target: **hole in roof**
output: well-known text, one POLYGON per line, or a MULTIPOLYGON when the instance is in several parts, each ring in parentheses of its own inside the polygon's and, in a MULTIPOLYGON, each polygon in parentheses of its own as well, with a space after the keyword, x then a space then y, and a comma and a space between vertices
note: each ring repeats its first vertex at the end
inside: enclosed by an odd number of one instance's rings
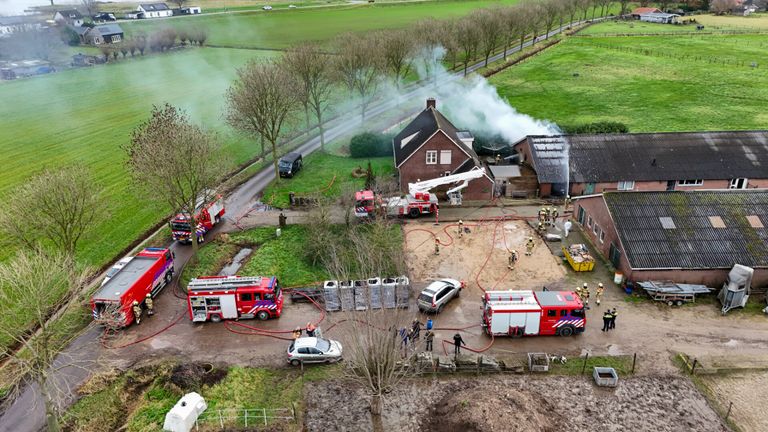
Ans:
POLYGON ((674 222, 671 217, 659 217, 660 222, 663 228, 666 229, 676 229, 674 222))
POLYGON ((750 215, 746 217, 749 223, 752 228, 764 228, 764 225, 760 219, 759 216, 755 215, 750 215))
POLYGON ((720 216, 710 216, 708 218, 713 228, 725 228, 726 226, 723 220, 720 216))

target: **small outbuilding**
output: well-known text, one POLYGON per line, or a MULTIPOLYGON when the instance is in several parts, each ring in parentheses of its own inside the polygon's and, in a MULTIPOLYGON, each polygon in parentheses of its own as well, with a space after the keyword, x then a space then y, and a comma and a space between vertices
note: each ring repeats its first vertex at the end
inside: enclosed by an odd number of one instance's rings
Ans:
POLYGON ((666 24, 677 24, 680 17, 680 15, 667 13, 646 13, 641 15, 640 16, 640 21, 646 22, 666 24))
POLYGON ((141 4, 137 7, 137 11, 141 12, 144 15, 140 18, 154 18, 169 17, 173 15, 173 11, 164 3, 152 3, 148 4, 141 4))
POLYGON ((53 20, 60 25, 68 25, 76 27, 82 26, 84 22, 84 17, 78 10, 74 9, 68 10, 61 10, 57 11, 54 15, 53 20))
POLYGON ((123 29, 117 24, 106 24, 102 25, 99 25, 92 28, 84 34, 84 40, 88 43, 93 45, 112 44, 122 42, 124 35, 123 29))
POLYGON ((632 18, 636 19, 640 19, 640 16, 644 14, 653 13, 660 13, 664 11, 654 7, 639 7, 635 9, 631 12, 631 14, 632 18))

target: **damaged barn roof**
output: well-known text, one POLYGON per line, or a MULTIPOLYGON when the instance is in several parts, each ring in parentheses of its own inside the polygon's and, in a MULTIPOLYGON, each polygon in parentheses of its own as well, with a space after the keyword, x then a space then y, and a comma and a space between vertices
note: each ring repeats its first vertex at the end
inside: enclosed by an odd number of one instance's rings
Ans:
POLYGON ((618 233, 631 269, 665 269, 674 268, 691 269, 730 268, 736 263, 754 267, 768 267, 768 191, 764 190, 744 191, 628 192, 605 192, 603 196, 618 233))
POLYGON ((629 181, 656 181, 702 179, 768 178, 768 130, 757 131, 703 132, 622 134, 531 136, 526 138, 530 146, 534 167, 541 183, 564 183, 566 179, 565 164, 570 161, 570 183, 629 181))

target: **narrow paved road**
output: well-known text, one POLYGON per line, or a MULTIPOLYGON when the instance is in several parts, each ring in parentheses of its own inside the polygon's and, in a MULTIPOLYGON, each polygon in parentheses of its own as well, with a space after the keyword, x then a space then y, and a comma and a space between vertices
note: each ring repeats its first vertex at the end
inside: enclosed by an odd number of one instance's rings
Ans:
MULTIPOLYGON (((81 385, 98 366, 98 361, 102 348, 99 342, 101 330, 92 325, 83 332, 60 356, 56 361, 54 379, 58 391, 57 397, 61 406, 67 406, 76 399, 75 389, 81 385)), ((0 432, 33 432, 42 430, 45 425, 43 400, 36 385, 26 387, 19 396, 0 418, 0 432)), ((256 201, 258 196, 274 178, 274 172, 271 165, 262 169, 247 181, 234 190, 227 198, 226 205, 230 220, 247 212, 256 201)), ((405 94, 400 100, 416 101, 414 113, 421 110, 421 103, 434 83, 416 83, 406 88, 405 94)), ((358 125, 355 120, 349 122, 349 116, 340 119, 330 123, 326 132, 326 140, 331 141, 354 130, 358 125)), ((369 119, 398 107, 402 107, 395 98, 373 104, 366 113, 369 119)), ((176 267, 181 269, 190 257, 190 247, 174 244, 170 247, 176 253, 176 267)), ((320 147, 320 136, 309 139, 295 150, 305 155, 312 153, 320 147)), ((462 78, 462 72, 441 76, 439 86, 462 78)), ((485 66, 483 61, 469 67, 467 72, 473 72, 485 66)), ((503 58, 503 52, 491 57, 488 62, 494 62, 503 58)), ((562 27, 549 32, 549 36, 553 36, 568 27, 562 27)), ((513 54, 521 49, 519 45, 509 50, 507 54, 513 54)), ((524 48, 532 45, 533 41, 528 41, 523 44, 524 48)), ((540 36, 536 41, 541 42, 546 37, 540 36)))

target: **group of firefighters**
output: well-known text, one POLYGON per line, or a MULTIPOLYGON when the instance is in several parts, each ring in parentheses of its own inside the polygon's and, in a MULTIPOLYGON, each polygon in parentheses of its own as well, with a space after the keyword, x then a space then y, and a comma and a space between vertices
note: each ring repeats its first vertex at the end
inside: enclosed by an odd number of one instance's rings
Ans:
MULTIPOLYGON (((587 283, 583 283, 582 287, 577 287, 574 291, 587 308, 588 306, 589 308, 590 290, 587 283)), ((596 304, 599 306, 601 302, 601 299, 604 293, 604 287, 602 283, 598 283, 596 290, 595 295, 596 304)))
POLYGON ((538 232, 543 233, 548 226, 554 226, 556 221, 559 216, 558 208, 554 207, 544 207, 539 210, 538 215, 538 224, 537 228, 538 232))
MULTIPOLYGON (((134 315, 134 319, 137 325, 140 325, 141 320, 143 311, 141 305, 138 301, 134 301, 132 305, 132 311, 134 315)), ((154 315, 154 307, 153 300, 150 293, 148 293, 145 298, 144 303, 147 309, 147 316, 151 316, 154 315)))

